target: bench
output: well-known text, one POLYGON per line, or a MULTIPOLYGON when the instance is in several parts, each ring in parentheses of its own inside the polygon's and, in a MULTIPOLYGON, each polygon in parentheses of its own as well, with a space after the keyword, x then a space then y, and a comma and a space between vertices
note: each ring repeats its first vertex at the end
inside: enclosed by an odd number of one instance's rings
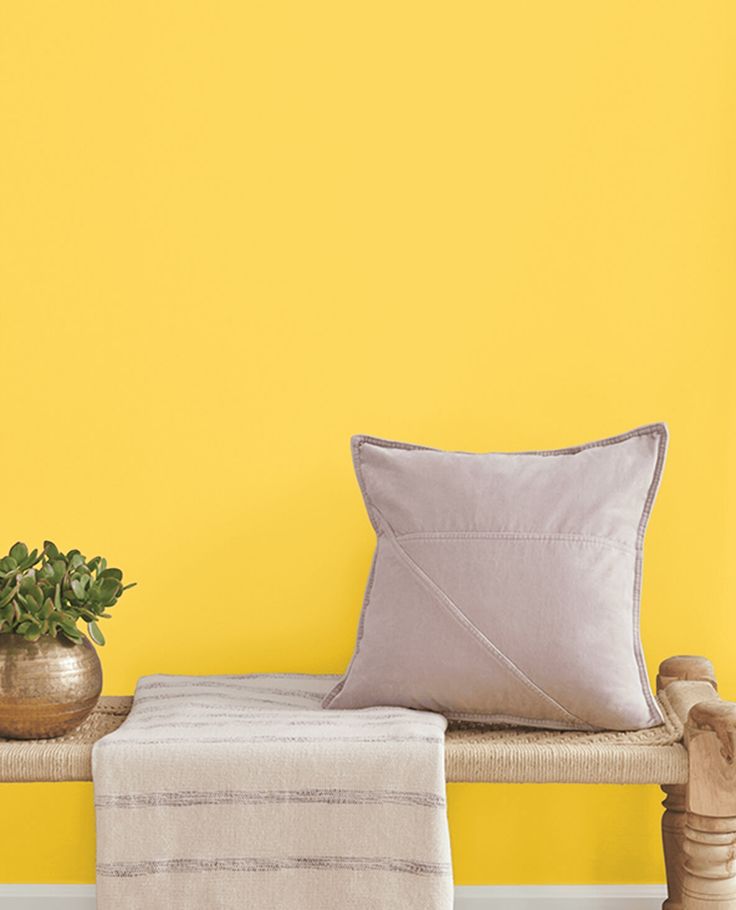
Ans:
MULTIPOLYGON (((668 890, 665 910, 736 910, 736 704, 719 699, 712 664, 703 657, 679 656, 663 661, 657 679, 657 697, 666 723, 658 727, 632 732, 568 732, 463 724, 450 725, 446 737, 446 773, 448 782, 658 784, 666 794, 662 830, 668 890)), ((94 711, 76 731, 54 740, 0 740, 0 782, 91 781, 91 751, 96 740, 118 728, 129 714, 132 697, 102 697, 94 711)))

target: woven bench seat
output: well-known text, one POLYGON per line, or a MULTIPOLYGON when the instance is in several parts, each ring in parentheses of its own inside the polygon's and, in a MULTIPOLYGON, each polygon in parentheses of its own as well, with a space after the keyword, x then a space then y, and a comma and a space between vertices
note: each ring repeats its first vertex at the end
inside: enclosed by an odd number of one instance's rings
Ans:
MULTIPOLYGON (((643 731, 587 733, 492 727, 466 724, 450 727, 446 739, 446 768, 448 782, 491 782, 684 783, 688 778, 688 755, 682 743, 683 727, 680 719, 683 715, 671 702, 671 697, 661 693, 660 704, 666 721, 664 725, 643 731)), ((121 725, 129 713, 132 697, 102 697, 89 718, 76 730, 66 736, 50 740, 0 740, 0 782, 91 781, 91 751, 95 742, 121 725)))

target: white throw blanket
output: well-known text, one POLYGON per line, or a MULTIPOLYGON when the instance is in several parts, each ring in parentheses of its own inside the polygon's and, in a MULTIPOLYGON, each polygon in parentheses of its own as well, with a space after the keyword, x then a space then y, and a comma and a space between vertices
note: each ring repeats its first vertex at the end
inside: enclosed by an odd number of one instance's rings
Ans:
POLYGON ((255 675, 251 676, 148 676, 139 681, 131 714, 121 728, 97 743, 92 757, 97 819, 97 905, 100 910, 409 910, 452 910, 452 882, 444 784, 444 717, 400 708, 321 710, 319 702, 336 680, 333 676, 255 675))

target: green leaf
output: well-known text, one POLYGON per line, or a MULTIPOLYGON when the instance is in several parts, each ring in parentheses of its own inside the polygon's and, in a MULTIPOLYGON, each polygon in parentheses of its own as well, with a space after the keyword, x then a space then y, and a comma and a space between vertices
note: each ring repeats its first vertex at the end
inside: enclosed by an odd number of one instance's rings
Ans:
POLYGON ((105 579, 108 578, 114 578, 121 581, 123 577, 122 571, 116 568, 111 567, 106 569, 100 573, 98 577, 105 579))
POLYGON ((35 576, 32 570, 28 574, 24 575, 20 582, 19 587, 20 592, 27 593, 34 590, 37 586, 35 576))
POLYGON ((45 540, 44 543, 44 547, 43 552, 49 560, 53 560, 57 558, 59 554, 58 548, 56 546, 51 540, 45 540))
POLYGON ((28 628, 24 634, 25 639, 29 641, 37 641, 47 630, 47 625, 43 620, 34 619, 33 621, 28 623, 28 628))
POLYGON ((28 556, 28 548, 23 542, 17 542, 10 548, 10 555, 18 564, 28 556))
POLYGON ((0 569, 4 572, 14 572, 17 568, 17 561, 11 556, 7 556, 0 560, 0 569))
POLYGON ((77 550, 71 558, 68 557, 70 567, 75 569, 84 563, 84 557, 77 550))
POLYGON ((5 593, 0 598, 0 608, 5 607, 16 595, 18 593, 19 587, 17 584, 16 586, 12 587, 5 593))
POLYGON ((19 561, 19 569, 24 570, 28 569, 35 564, 38 560, 38 550, 34 549, 22 560, 19 561))
POLYGON ((64 617, 59 622, 60 629, 66 637, 76 641, 81 639, 82 635, 81 633, 74 623, 64 617))
POLYGON ((75 597, 79 600, 84 600, 85 594, 84 586, 78 579, 74 578, 71 582, 71 587, 75 597))
POLYGON ((103 646, 105 643, 105 638, 96 621, 90 621, 87 626, 90 637, 97 645, 103 646))
POLYGON ((107 600, 116 596, 121 588, 120 582, 115 578, 105 578, 101 583, 99 587, 100 595, 103 600, 107 600))

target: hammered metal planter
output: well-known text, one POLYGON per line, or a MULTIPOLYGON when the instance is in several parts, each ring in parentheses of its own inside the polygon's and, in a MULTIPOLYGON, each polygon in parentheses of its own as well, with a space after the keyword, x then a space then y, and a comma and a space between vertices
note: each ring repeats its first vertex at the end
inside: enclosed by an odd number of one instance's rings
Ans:
POLYGON ((28 642, 18 634, 0 633, 0 737, 20 739, 43 739, 63 735, 76 727, 91 713, 99 698, 102 685, 101 665, 94 647, 86 637, 80 643, 73 643, 63 638, 41 637, 37 642, 28 642))

